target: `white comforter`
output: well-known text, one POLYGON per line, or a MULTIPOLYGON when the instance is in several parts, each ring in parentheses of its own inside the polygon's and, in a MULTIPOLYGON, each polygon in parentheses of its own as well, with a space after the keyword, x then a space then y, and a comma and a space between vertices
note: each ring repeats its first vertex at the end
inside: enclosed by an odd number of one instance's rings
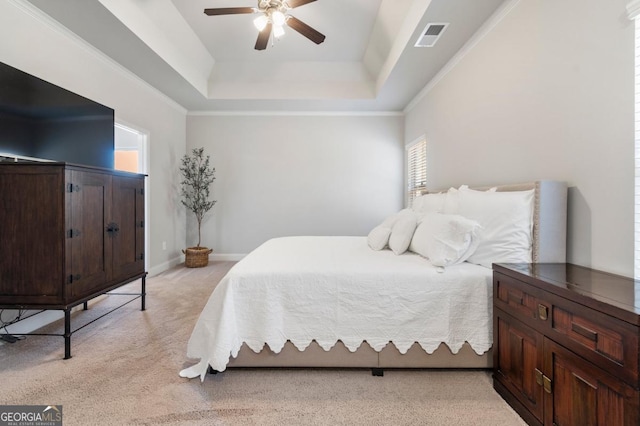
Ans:
POLYGON ((225 371, 230 356, 235 357, 244 342, 257 353, 267 344, 272 351, 279 353, 288 339, 302 351, 314 340, 327 351, 340 339, 350 351, 355 351, 365 340, 375 351, 381 351, 390 341, 404 354, 416 341, 430 354, 443 342, 456 354, 466 341, 480 355, 492 346, 492 270, 467 263, 450 267, 440 273, 425 258, 409 253, 398 256, 387 250, 373 251, 367 246, 366 237, 286 237, 267 241, 234 266, 213 291, 195 326, 188 344, 188 357, 201 359, 199 363, 180 372, 181 377, 205 377, 208 365, 219 371, 225 371))

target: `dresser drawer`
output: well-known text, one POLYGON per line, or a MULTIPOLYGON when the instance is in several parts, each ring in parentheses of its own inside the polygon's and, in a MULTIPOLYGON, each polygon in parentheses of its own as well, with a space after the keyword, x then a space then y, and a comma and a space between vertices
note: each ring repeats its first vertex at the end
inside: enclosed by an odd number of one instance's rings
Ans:
POLYGON ((602 313, 598 311, 554 295, 548 295, 543 303, 548 305, 551 312, 549 337, 617 376, 635 387, 639 385, 638 369, 639 345, 637 328, 621 320, 602 313))
POLYGON ((535 324, 531 320, 536 320, 541 317, 546 319, 548 315, 548 305, 541 305, 540 300, 541 292, 534 287, 505 275, 498 274, 494 274, 494 298, 495 304, 507 313, 523 321, 529 325, 535 328, 535 324), (542 306, 545 310, 540 310, 542 306))
POLYGON ((569 300, 506 275, 494 272, 494 306, 522 321, 527 325, 570 349, 605 370, 610 372, 634 387, 640 387, 639 368, 639 349, 638 328, 622 320, 589 307, 569 300))

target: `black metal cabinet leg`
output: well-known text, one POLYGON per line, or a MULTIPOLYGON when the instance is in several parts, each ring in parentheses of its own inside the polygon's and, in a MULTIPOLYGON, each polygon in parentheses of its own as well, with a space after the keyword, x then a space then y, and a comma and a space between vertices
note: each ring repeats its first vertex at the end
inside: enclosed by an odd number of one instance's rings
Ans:
POLYGON ((141 311, 145 311, 146 307, 146 275, 144 275, 141 279, 141 311))
POLYGON ((84 311, 88 310, 88 302, 84 302, 83 305, 83 310, 86 310, 84 311))
POLYGON ((64 359, 70 359, 71 357, 71 309, 69 308, 64 310, 65 320, 65 331, 64 335, 65 343, 65 355, 64 359))

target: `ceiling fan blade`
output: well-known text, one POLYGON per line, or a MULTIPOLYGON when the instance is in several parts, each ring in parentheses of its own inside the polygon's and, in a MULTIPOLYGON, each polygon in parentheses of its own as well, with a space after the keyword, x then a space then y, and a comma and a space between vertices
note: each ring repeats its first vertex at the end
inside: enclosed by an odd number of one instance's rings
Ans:
POLYGON ((230 8, 212 8, 204 9, 204 14, 211 16, 223 15, 242 14, 248 14, 255 13, 257 10, 251 7, 232 7, 230 8))
POLYGON ((286 23, 287 25, 307 38, 317 44, 321 43, 325 40, 325 36, 319 32, 303 22, 296 18, 290 15, 288 15, 286 23))
POLYGON ((268 43, 272 29, 272 24, 268 23, 265 27, 259 34, 255 45, 255 49, 258 50, 265 50, 268 44, 268 43))
POLYGON ((286 2, 291 9, 316 1, 317 0, 287 0, 286 2))

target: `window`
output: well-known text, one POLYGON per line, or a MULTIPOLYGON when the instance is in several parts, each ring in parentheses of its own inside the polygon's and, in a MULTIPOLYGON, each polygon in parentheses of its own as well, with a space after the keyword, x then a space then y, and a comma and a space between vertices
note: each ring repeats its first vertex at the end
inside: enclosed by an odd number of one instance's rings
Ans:
POLYGON ((426 138, 422 138, 407 146, 407 200, 407 206, 411 207, 413 200, 417 197, 426 193, 427 192, 426 171, 426 138))
POLYGON ((121 124, 115 124, 114 135, 114 146, 115 150, 114 163, 114 169, 137 173, 146 173, 146 135, 142 132, 136 130, 121 124))

